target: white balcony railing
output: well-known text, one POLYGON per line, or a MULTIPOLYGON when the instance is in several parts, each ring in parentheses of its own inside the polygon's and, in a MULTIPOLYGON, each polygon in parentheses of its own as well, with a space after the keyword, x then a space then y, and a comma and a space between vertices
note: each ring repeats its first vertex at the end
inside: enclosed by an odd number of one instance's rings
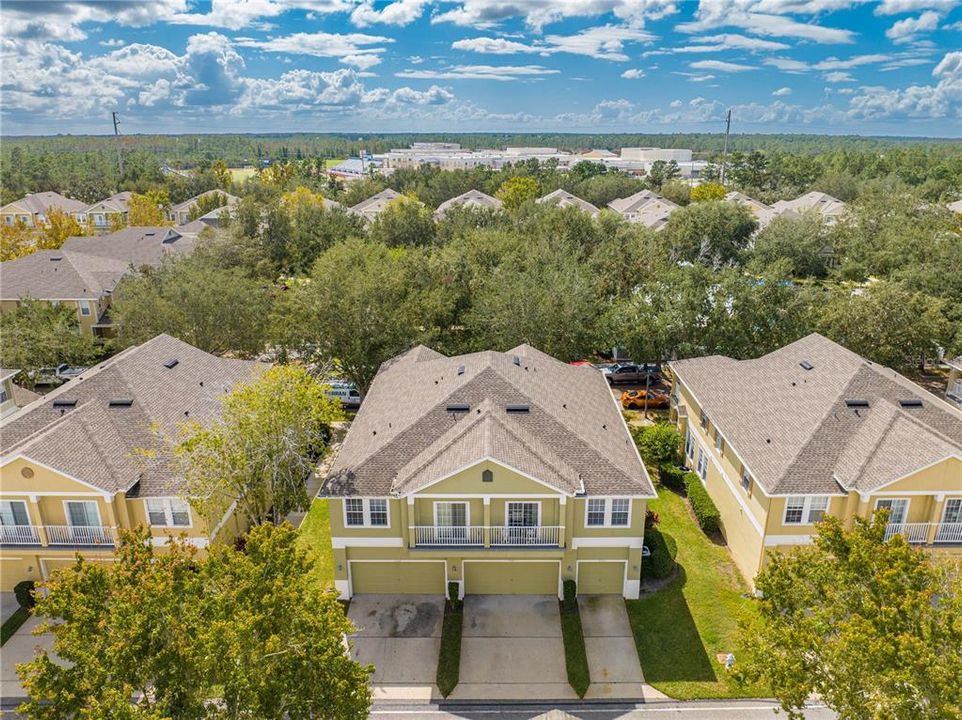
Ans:
POLYGON ((962 544, 962 522, 957 523, 940 523, 936 532, 934 543, 958 543, 962 544))
POLYGON ((509 527, 490 527, 491 536, 490 541, 491 546, 558 546, 560 536, 560 526, 544 526, 522 527, 513 526, 509 527))
POLYGON ((897 534, 901 534, 905 538, 907 542, 914 544, 923 544, 927 542, 930 523, 889 523, 886 529, 885 536, 886 540, 897 534))
POLYGON ((37 526, 27 525, 2 525, 0 528, 0 541, 4 544, 27 545, 40 545, 40 538, 37 526))
POLYGON ((480 526, 415 526, 415 545, 420 546, 482 546, 484 542, 484 528, 480 526))
POLYGON ((110 546, 114 545, 114 531, 112 527, 106 526, 45 526, 49 545, 72 545, 95 546, 103 545, 110 546))

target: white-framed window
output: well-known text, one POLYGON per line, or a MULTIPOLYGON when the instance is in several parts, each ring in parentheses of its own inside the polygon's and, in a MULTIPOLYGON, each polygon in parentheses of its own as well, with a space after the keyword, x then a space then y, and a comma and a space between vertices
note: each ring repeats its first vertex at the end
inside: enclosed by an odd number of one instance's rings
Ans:
POLYGON ((751 484, 751 476, 747 468, 743 467, 741 477, 741 486, 746 492, 749 491, 751 484))
POLYGON ((388 503, 386 498, 344 498, 344 523, 346 527, 389 527, 389 520, 388 503))
POLYGON ((69 525, 73 527, 97 527, 101 526, 100 514, 98 505, 96 501, 64 501, 65 513, 69 525))
POLYGON ((692 459, 694 458, 694 438, 690 426, 686 426, 685 447, 685 454, 687 458, 692 459))
POLYGON ((434 502, 434 522, 435 526, 446 527, 467 527, 469 524, 469 506, 467 502, 455 501, 434 502))
POLYGON ((698 447, 698 457, 696 469, 698 475, 703 481, 707 481, 708 457, 705 451, 702 447, 698 447))
POLYGON ((586 512, 585 523, 586 527, 627 527, 630 523, 630 511, 631 503, 630 498, 589 498, 586 505, 586 512))
POLYGON ((89 316, 91 313, 91 303, 87 300, 80 300, 79 303, 80 316, 89 316))
POLYGON ((506 524, 510 527, 536 527, 540 525, 540 502, 508 502, 506 509, 506 524))
POLYGON ((8 397, 6 389, 2 387, 0 387, 0 404, 5 403, 8 399, 8 397))
POLYGON ((192 527, 191 513, 189 505, 184 499, 173 497, 154 497, 145 499, 145 503, 150 526, 192 527))
POLYGON ((6 215, 4 219, 5 219, 5 223, 8 225, 13 225, 14 223, 14 216, 10 215, 6 215))
POLYGON ((0 525, 7 526, 28 526, 31 524, 25 501, 0 501, 0 525))
POLYGON ((827 511, 829 504, 829 496, 794 496, 786 498, 785 509, 783 524, 788 525, 803 524, 807 525, 819 522, 827 511))
POLYGON ((953 498, 947 500, 943 512, 942 523, 962 523, 962 498, 953 498))
POLYGON ((715 440, 715 447, 718 452, 723 455, 724 453, 724 440, 721 434, 717 431, 716 427, 715 440))
POLYGON ((700 424, 703 430, 707 430, 709 423, 709 418, 707 414, 704 410, 700 410, 700 424))
POLYGON ((902 498, 886 498, 876 500, 875 510, 885 508, 890 510, 888 522, 891 524, 904 524, 908 515, 908 507, 909 503, 908 499, 902 498))

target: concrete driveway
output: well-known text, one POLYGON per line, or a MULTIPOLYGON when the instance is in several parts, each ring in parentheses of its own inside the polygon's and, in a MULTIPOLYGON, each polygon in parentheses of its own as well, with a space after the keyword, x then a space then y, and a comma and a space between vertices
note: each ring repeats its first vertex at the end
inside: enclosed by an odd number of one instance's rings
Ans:
POLYGON ((32 635, 32 631, 42 620, 35 616, 30 616, 13 636, 9 638, 0 651, 0 702, 3 708, 9 709, 26 700, 26 695, 16 671, 16 664, 27 662, 33 659, 36 653, 36 647, 42 647, 48 651, 52 649, 54 637, 50 632, 39 636, 32 635))
POLYGON ((358 630, 350 637, 353 657, 364 664, 372 664, 376 667, 371 682, 375 699, 410 700, 428 700, 439 695, 435 684, 445 599, 437 596, 407 595, 358 595, 351 599, 348 616, 358 630))
POLYGON ((452 700, 480 699, 499 700, 578 699, 567 680, 558 601, 556 596, 505 595, 469 595, 465 598, 459 684, 447 699, 452 700))

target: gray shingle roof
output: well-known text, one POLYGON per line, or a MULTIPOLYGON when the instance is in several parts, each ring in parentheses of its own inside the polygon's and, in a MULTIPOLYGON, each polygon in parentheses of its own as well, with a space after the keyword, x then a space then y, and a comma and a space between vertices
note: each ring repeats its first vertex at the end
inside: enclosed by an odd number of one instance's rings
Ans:
POLYGON ((58 208, 67 213, 74 213, 83 212, 88 205, 81 201, 72 199, 51 191, 36 193, 29 193, 24 197, 14 201, 0 209, 1 211, 13 206, 25 209, 30 213, 47 215, 51 208, 58 208))
POLYGON ((400 193, 390 188, 384 190, 351 207, 350 211, 354 213, 359 214, 368 219, 372 219, 388 205, 392 201, 400 196, 400 193))
POLYGON ((111 493, 123 491, 140 496, 163 495, 174 493, 178 481, 163 442, 156 436, 158 431, 170 438, 186 420, 209 422, 220 413, 220 397, 236 383, 253 379, 263 366, 253 362, 216 357, 167 335, 160 335, 142 345, 127 350, 89 370, 0 422, 0 456, 23 455, 111 493), (128 398, 134 401, 130 407, 109 407, 110 399, 128 398), (73 408, 54 406, 55 400, 77 400, 73 408), (164 366, 171 358, 179 361, 172 369, 164 366), (146 457, 144 451, 156 451, 155 457, 146 457))
POLYGON ((462 206, 476 208, 488 208, 494 210, 498 210, 502 208, 502 201, 496 198, 477 190, 469 190, 469 191, 450 199, 440 204, 434 213, 436 217, 443 217, 447 211, 454 207, 462 206))
POLYGON ((117 212, 126 213, 129 209, 129 202, 133 193, 130 191, 122 191, 91 205, 86 212, 117 212))
POLYGON ((894 371, 868 361, 816 333, 758 359, 739 361, 715 355, 670 363, 675 375, 691 392, 763 489, 770 494, 842 493, 845 488, 868 492, 955 453, 962 455, 962 413, 894 371), (866 400, 869 407, 848 407, 848 399, 866 400), (921 407, 902 407, 902 400, 922 401, 921 407), (799 364, 807 360, 814 368, 806 371, 799 364))
POLYGON ((603 375, 592 368, 567 365, 525 344, 505 353, 488 351, 448 358, 422 345, 383 364, 369 391, 326 481, 325 492, 333 496, 406 494, 442 478, 460 468, 488 457, 529 474, 567 494, 655 496, 652 486, 603 375), (508 404, 527 404, 528 413, 506 413, 508 404), (450 404, 469 404, 470 412, 448 412, 450 404))
POLYGON ((171 212, 174 213, 182 211, 188 211, 202 198, 217 194, 225 198, 225 203, 221 207, 234 205, 240 202, 240 198, 223 190, 214 189, 190 198, 171 207, 171 212))
POLYGON ((573 206, 579 209, 594 215, 598 213, 599 209, 592 204, 563 189, 558 189, 536 200, 540 204, 553 204, 559 207, 564 207, 573 206))
POLYGON ((189 253, 194 247, 196 238, 182 232, 176 228, 160 226, 156 227, 128 227, 106 235, 98 236, 69 237, 62 248, 68 251, 121 261, 128 265, 138 266, 149 265, 155 266, 160 264, 164 256, 169 253, 189 253))

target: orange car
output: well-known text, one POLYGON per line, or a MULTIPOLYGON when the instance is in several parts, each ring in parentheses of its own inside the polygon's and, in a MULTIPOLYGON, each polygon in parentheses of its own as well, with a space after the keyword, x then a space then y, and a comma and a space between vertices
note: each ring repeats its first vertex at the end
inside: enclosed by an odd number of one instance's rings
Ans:
MULTIPOLYGON (((621 394, 621 404, 626 409, 635 409, 644 410, 646 402, 646 392, 643 388, 639 390, 626 391, 621 394)), ((649 390, 647 393, 647 409, 668 408, 670 403, 670 397, 668 393, 654 390, 649 390)))

